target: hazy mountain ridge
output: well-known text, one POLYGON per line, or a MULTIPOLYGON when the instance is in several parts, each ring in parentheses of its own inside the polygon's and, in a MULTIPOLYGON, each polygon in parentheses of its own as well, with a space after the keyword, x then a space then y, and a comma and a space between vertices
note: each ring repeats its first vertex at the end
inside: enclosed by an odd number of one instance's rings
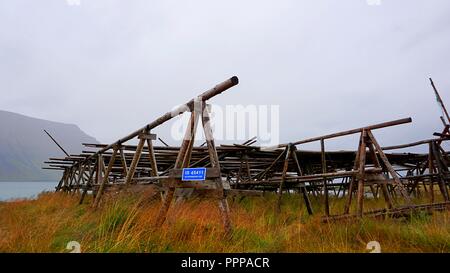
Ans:
POLYGON ((64 153, 53 143, 43 130, 47 130, 61 145, 69 154, 78 153, 82 152, 83 146, 80 144, 84 142, 91 143, 99 143, 96 139, 86 134, 76 125, 50 121, 26 116, 19 114, 1 110, 0 111, 0 181, 51 181, 59 179, 61 175, 61 171, 43 170, 44 162, 50 157, 65 157, 64 153))

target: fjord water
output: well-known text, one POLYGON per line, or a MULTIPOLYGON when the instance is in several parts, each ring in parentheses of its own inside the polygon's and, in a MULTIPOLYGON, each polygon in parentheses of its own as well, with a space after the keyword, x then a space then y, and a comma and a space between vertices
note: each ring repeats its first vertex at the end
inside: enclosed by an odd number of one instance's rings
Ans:
POLYGON ((56 186, 57 186, 57 182, 53 181, 40 181, 38 182, 29 181, 25 182, 0 182, 0 201, 5 201, 17 199, 28 198, 34 198, 40 193, 44 191, 54 191, 56 186))

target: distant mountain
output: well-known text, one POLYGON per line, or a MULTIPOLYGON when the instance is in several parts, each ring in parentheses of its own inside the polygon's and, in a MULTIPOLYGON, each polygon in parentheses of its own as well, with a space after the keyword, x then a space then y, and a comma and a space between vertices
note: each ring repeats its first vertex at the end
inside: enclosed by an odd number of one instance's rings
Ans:
POLYGON ((65 157, 64 153, 56 146, 43 130, 47 130, 60 144, 69 154, 80 153, 83 148, 81 143, 99 143, 96 139, 86 134, 77 125, 49 121, 30 117, 10 112, 0 110, 0 181, 58 181, 62 174, 61 171, 43 170, 43 163, 50 157, 65 157))

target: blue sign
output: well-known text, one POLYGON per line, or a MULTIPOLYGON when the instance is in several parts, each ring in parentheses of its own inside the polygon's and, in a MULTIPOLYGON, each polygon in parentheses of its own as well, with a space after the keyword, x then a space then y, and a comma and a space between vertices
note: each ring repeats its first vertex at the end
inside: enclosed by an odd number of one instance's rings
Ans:
POLYGON ((204 181, 206 178, 206 168, 183 168, 182 175, 182 181, 204 181))

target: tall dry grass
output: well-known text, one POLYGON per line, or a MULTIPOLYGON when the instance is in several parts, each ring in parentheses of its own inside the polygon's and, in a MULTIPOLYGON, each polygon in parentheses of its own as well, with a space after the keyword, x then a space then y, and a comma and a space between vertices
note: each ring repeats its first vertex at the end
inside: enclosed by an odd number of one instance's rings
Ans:
MULTIPOLYGON (((159 229, 154 229, 155 218, 158 212, 160 203, 146 195, 126 194, 106 196, 97 210, 91 209, 92 200, 88 198, 84 205, 78 205, 79 196, 62 193, 43 193, 35 200, 25 200, 0 203, 0 252, 68 252, 65 247, 70 240, 80 242, 82 252, 367 252, 366 245, 369 241, 379 241, 383 252, 450 252, 450 212, 437 212, 432 215, 422 214, 413 215, 410 219, 393 219, 381 220, 369 219, 332 223, 321 223, 320 216, 308 217, 299 195, 284 195, 281 215, 275 215, 276 197, 272 195, 250 198, 230 200, 231 213, 234 228, 231 238, 224 237, 220 215, 215 200, 192 200, 172 206, 165 224, 159 229)), ((332 200, 332 211, 336 213, 342 210, 344 200, 332 200)), ((365 203, 367 207, 380 207, 380 201, 372 200, 365 203)), ((321 211, 320 200, 313 200, 314 210, 321 211)))

